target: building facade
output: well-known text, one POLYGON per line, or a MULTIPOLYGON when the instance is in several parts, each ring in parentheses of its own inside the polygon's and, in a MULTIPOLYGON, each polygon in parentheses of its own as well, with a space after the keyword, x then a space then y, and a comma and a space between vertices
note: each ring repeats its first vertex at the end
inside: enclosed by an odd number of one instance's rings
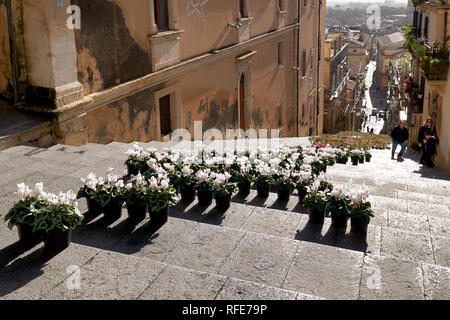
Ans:
POLYGON ((408 94, 408 118, 411 134, 410 144, 417 143, 418 130, 428 118, 434 119, 440 141, 436 161, 437 165, 450 170, 450 83, 448 79, 449 59, 450 21, 449 17, 450 7, 450 2, 446 0, 441 1, 432 0, 428 1, 422 1, 416 6, 412 22, 412 31, 407 37, 406 45, 412 53, 412 67, 413 79, 412 90, 408 94))
POLYGON ((405 51, 403 46, 405 39, 403 33, 399 32, 395 32, 395 33, 383 36, 378 39, 377 44, 377 70, 376 74, 378 87, 382 90, 387 90, 388 80, 388 75, 391 61, 394 61, 398 59, 403 55, 405 51))
POLYGON ((50 133, 54 138, 54 143, 74 144, 167 140, 175 129, 185 129, 194 137, 194 122, 201 121, 203 131, 216 128, 223 133, 228 129, 279 129, 281 137, 317 134, 322 133, 323 111, 323 67, 326 1, 298 0, 137 0, 133 1, 117 0, 62 0, 58 1, 36 0, 9 0, 0 3, 0 45, 0 94, 23 105, 23 109, 46 115, 52 119, 53 126, 50 133))

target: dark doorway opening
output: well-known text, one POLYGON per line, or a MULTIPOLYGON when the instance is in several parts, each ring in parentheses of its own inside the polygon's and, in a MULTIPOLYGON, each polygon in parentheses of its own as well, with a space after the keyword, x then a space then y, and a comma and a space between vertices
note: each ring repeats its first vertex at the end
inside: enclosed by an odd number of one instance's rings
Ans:
POLYGON ((160 115, 160 120, 161 136, 163 137, 170 134, 172 131, 171 125, 170 108, 170 95, 167 95, 159 99, 160 115))

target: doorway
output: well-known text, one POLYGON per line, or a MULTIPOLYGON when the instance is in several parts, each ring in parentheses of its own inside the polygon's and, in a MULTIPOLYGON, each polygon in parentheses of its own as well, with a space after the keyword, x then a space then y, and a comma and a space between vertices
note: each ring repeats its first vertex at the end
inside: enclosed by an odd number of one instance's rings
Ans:
POLYGON ((239 128, 245 131, 246 129, 245 120, 245 105, 246 105, 245 101, 246 97, 245 92, 245 76, 243 73, 240 78, 239 91, 239 128))
POLYGON ((172 132, 171 124, 170 109, 170 104, 171 102, 170 95, 166 95, 166 96, 161 97, 159 101, 160 115, 160 123, 161 137, 164 137, 168 135, 172 132))

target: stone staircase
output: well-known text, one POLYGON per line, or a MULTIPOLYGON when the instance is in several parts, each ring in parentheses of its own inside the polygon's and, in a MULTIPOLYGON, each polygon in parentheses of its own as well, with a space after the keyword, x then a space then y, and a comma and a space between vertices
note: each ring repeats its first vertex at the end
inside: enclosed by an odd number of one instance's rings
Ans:
MULTIPOLYGON (((160 229, 155 228, 146 220, 135 226, 128 221, 125 208, 121 219, 109 225, 101 217, 86 217, 85 224, 73 233, 72 246, 52 258, 42 255, 42 244, 25 252, 18 251, 16 231, 7 229, 5 224, 0 224, 0 299, 229 299, 233 300, 276 299, 450 299, 450 293, 450 174, 438 169, 421 169, 416 155, 408 153, 404 162, 392 161, 388 150, 374 150, 372 161, 356 167, 349 165, 336 165, 327 170, 334 184, 367 184, 370 189, 370 196, 376 215, 372 220, 366 237, 351 233, 349 227, 345 232, 334 229, 328 217, 323 227, 309 225, 306 210, 294 195, 287 204, 278 203, 273 192, 265 201, 257 198, 254 189, 246 199, 234 196, 231 208, 223 215, 218 215, 213 205, 206 209, 199 208, 195 202, 187 205, 180 202, 171 209, 169 222, 160 229), (81 289, 73 289, 73 279, 80 274, 81 289)), ((16 183, 24 182, 31 185, 42 181, 48 191, 77 190, 81 185, 79 178, 93 172, 102 176, 108 167, 113 167, 118 175, 124 168, 125 153, 130 144, 112 143, 108 145, 90 144, 84 147, 56 146, 47 149, 19 146, 0 152, 0 169, 3 175, 0 190, 0 213, 5 213, 15 200, 16 183)), ((280 139, 282 144, 307 144, 307 139, 280 139)), ((152 142, 141 146, 161 149, 172 144, 152 142)), ((80 200, 80 210, 86 211, 86 203, 80 200)), ((188 148, 190 143, 183 143, 182 148, 188 148)))

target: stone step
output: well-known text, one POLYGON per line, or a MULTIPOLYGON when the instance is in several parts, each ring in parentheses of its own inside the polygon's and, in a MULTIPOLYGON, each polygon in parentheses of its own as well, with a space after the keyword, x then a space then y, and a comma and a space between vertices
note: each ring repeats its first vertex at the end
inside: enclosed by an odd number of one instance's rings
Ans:
MULTIPOLYGON (((361 252, 333 247, 304 240, 296 241, 250 231, 242 231, 234 228, 200 224, 172 217, 167 225, 153 234, 149 234, 150 244, 144 245, 138 241, 143 239, 129 237, 118 242, 110 249, 98 249, 82 245, 84 240, 75 234, 73 245, 45 267, 43 271, 46 278, 49 272, 60 275, 51 282, 52 286, 45 285, 40 297, 46 299, 226 299, 236 300, 257 299, 315 299, 319 296, 329 299, 358 299, 389 298, 416 299, 449 297, 445 286, 449 276, 450 268, 372 253, 365 255, 361 252), (64 282, 69 276, 64 269, 68 264, 81 266, 81 290, 69 290, 64 282), (379 269, 382 282, 381 290, 375 290, 367 286, 370 275, 374 273, 374 267, 379 269), (164 249, 170 249, 168 255, 160 255, 164 249), (224 244, 230 239, 236 239, 230 244, 224 244), (171 240, 173 248, 168 248, 171 240), (342 276, 336 277, 336 272, 342 276)), ((44 281, 35 281, 23 288, 37 294, 44 281)), ((4 270, 8 278, 5 287, 17 280, 12 275, 18 266, 13 267, 4 270)), ((105 233, 97 234, 97 244, 105 241, 105 233)), ((114 225, 123 226, 123 222, 114 225)), ((20 292, 13 292, 17 297, 20 292)), ((121 235, 115 232, 116 237, 121 235)))

